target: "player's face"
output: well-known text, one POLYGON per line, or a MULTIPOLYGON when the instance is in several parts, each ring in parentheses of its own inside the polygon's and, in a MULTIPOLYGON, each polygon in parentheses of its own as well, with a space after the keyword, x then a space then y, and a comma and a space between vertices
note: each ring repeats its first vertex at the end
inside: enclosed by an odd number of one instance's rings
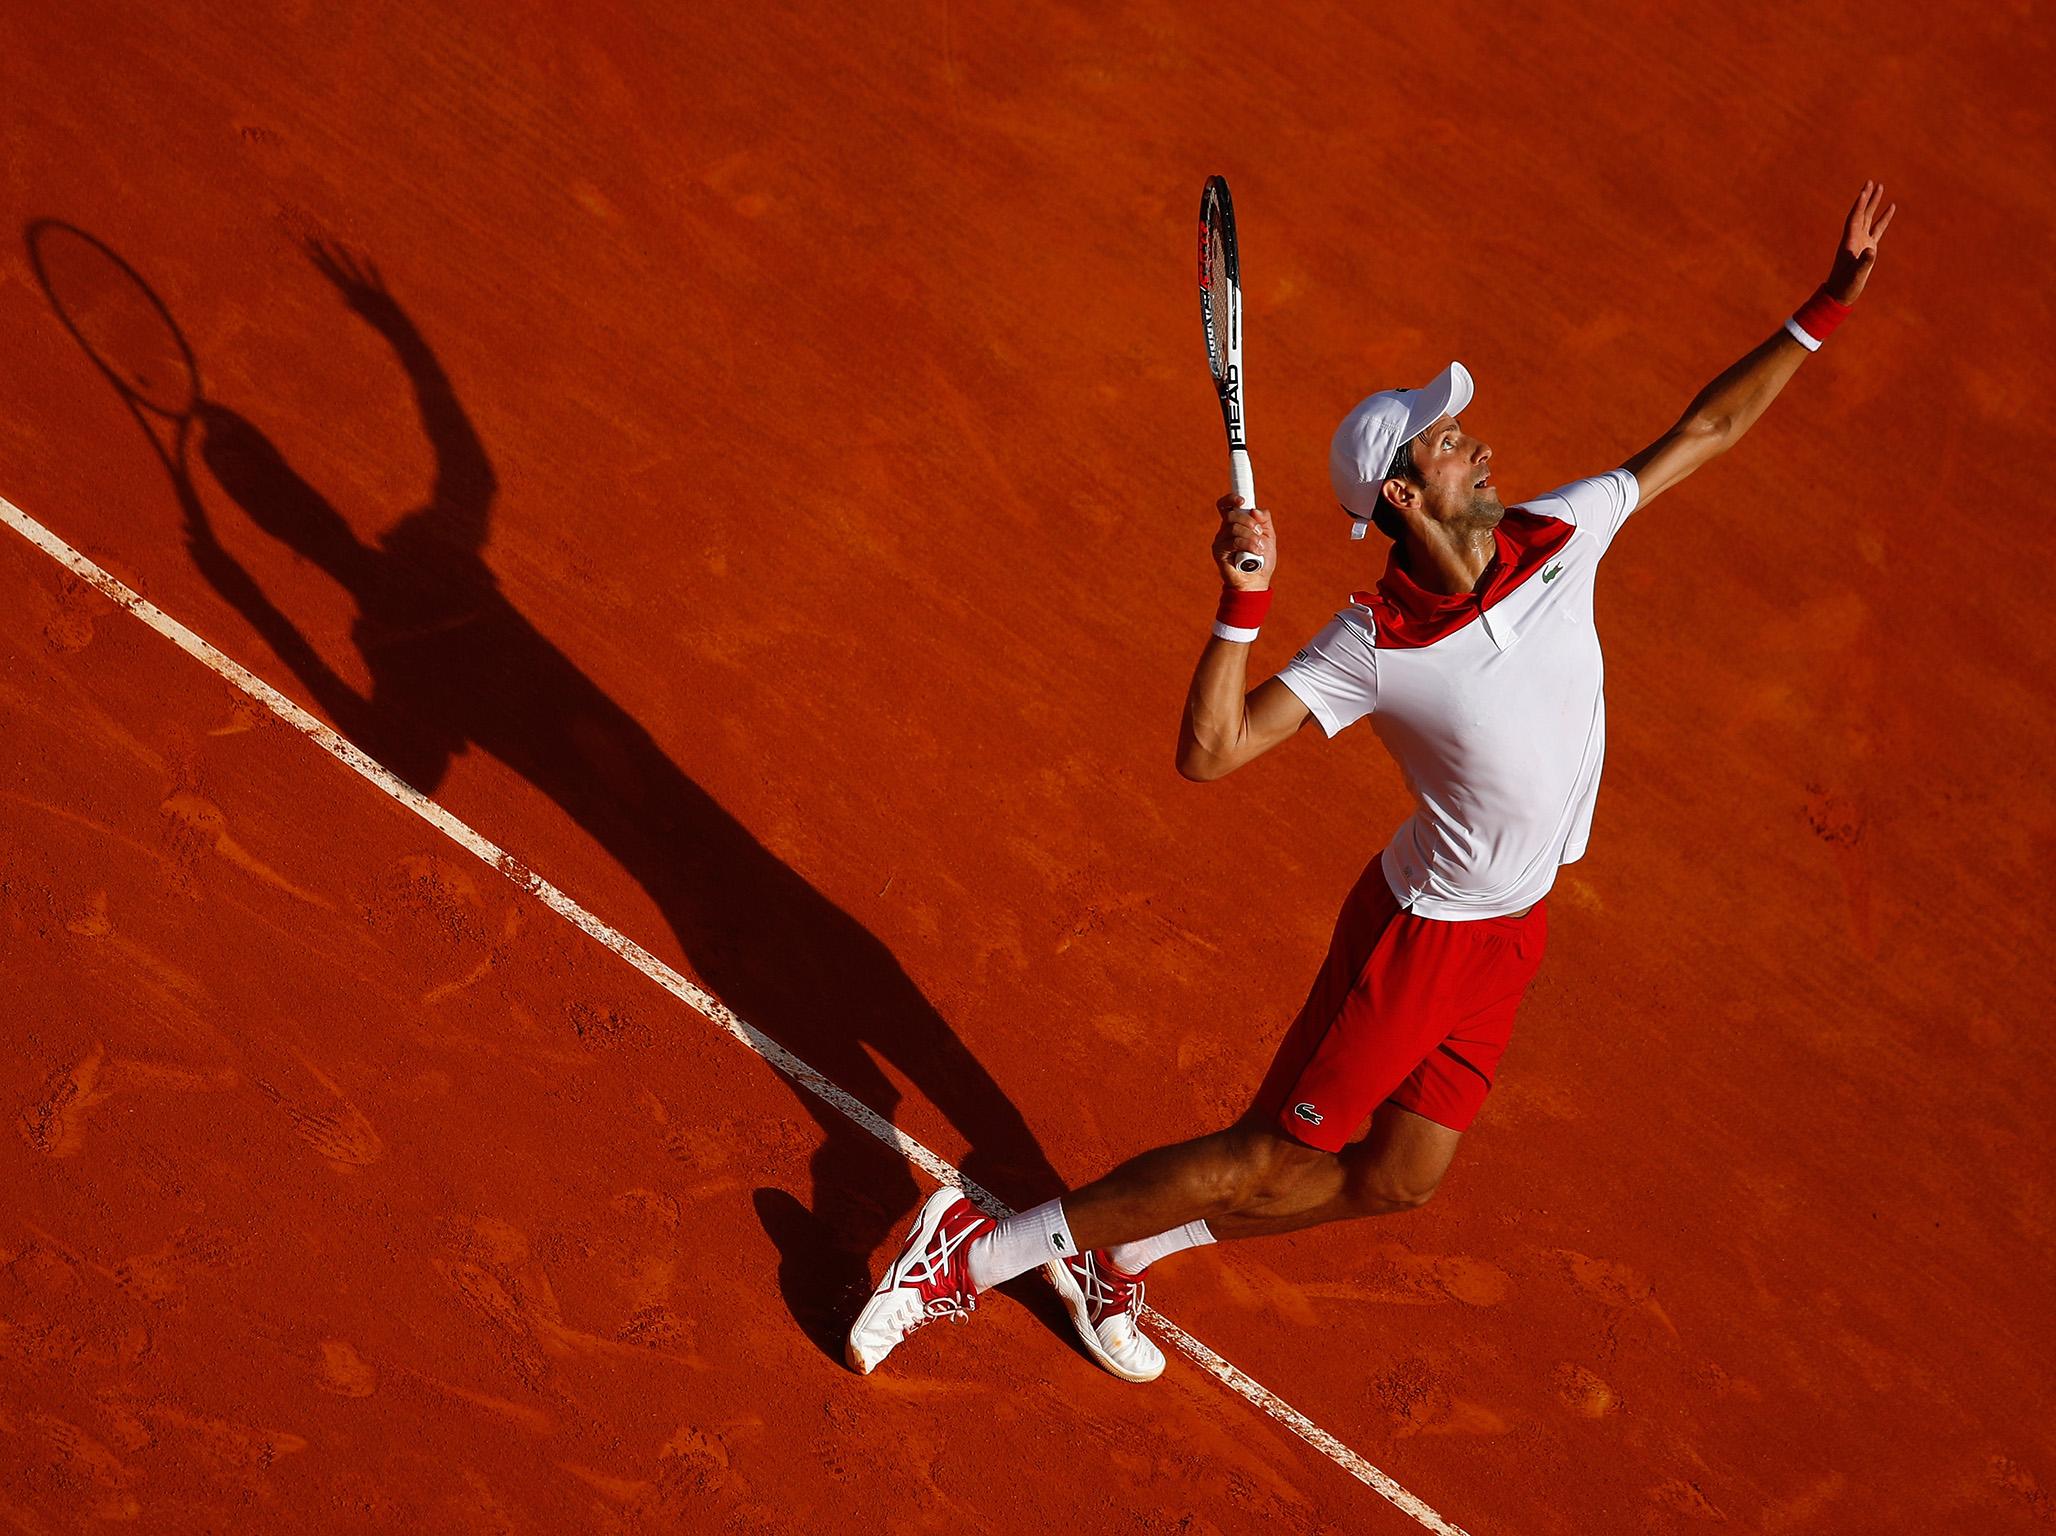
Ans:
POLYGON ((1457 416, 1445 416, 1414 440, 1412 457, 1423 484, 1423 499, 1427 509, 1440 522, 1464 520, 1493 525, 1505 514, 1493 479, 1490 446, 1466 432, 1457 416))

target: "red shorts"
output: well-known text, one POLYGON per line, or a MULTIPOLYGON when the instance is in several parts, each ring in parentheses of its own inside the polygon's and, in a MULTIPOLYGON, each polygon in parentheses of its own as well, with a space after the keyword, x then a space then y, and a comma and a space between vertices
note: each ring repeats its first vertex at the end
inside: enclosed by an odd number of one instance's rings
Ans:
POLYGON ((1523 916, 1464 921, 1433 920, 1401 911, 1375 858, 1344 903, 1325 962, 1308 998, 1281 1045, 1253 1106, 1302 1143, 1334 1153, 1356 1138, 1378 1106, 1389 1101, 1456 1131, 1468 1129, 1482 1105, 1510 1038, 1516 1008, 1539 968, 1546 940, 1546 902, 1523 916))

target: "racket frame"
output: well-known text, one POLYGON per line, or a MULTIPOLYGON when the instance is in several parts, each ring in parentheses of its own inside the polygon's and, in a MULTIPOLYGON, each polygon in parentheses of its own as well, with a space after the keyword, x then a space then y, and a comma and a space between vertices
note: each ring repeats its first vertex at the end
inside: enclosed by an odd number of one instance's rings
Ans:
MULTIPOLYGON (((1226 178, 1216 175, 1209 178, 1203 191, 1198 230, 1198 268, 1200 299, 1210 368, 1222 414, 1230 453, 1233 488, 1247 509, 1256 505, 1252 471, 1247 448, 1243 397, 1241 288, 1234 209, 1226 178), (1225 293, 1214 293, 1213 252, 1217 230, 1221 249, 1225 293)), ((1239 568, 1251 573, 1262 568, 1262 557, 1243 555, 1239 568)))

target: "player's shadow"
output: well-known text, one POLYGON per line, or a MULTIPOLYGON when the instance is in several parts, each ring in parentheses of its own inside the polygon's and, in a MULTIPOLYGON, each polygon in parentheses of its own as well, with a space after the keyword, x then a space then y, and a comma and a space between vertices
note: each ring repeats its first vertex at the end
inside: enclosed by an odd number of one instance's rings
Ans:
MULTIPOLYGON (((659 906, 696 974, 730 1007, 888 1119, 901 1096, 870 1053, 893 1064, 971 1143, 964 1171, 994 1191, 1042 1195, 1061 1186, 1020 1113, 878 938, 775 855, 689 777, 635 718, 619 706, 508 600, 484 556, 498 481, 486 450, 428 342, 373 269, 330 247, 310 246, 313 262, 353 312, 390 346, 408 380, 436 466, 427 499, 379 536, 367 540, 248 417, 204 398, 193 413, 200 459, 221 491, 258 528, 332 576, 356 602, 351 637, 371 681, 363 693, 343 679, 220 542, 192 482, 173 470, 193 557, 213 584, 264 637, 343 733, 417 789, 433 795, 457 753, 476 747, 499 759, 548 796, 635 878, 659 906)), ((904 1160, 797 1086, 794 1094, 821 1127, 810 1209, 779 1189, 758 1190, 755 1209, 780 1253, 785 1301, 808 1334, 839 1359, 842 1332, 869 1285, 866 1260, 915 1205, 920 1191, 904 1160)), ((661 660, 689 689, 693 656, 681 653, 661 660)))

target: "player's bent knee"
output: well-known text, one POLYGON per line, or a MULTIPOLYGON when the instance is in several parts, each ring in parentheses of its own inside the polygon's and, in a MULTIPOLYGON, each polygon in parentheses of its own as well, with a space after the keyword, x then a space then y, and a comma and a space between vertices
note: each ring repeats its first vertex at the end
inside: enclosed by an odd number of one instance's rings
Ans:
POLYGON ((1417 1209, 1428 1203, 1433 1197, 1438 1187, 1437 1181, 1421 1184, 1401 1185, 1389 1191, 1386 1198, 1393 1209, 1417 1209))
POLYGON ((1294 1195, 1309 1176, 1318 1176, 1335 1161, 1335 1155, 1264 1129, 1248 1136, 1243 1166, 1243 1206, 1267 1204, 1294 1195))
POLYGON ((1391 1170, 1369 1169, 1352 1182, 1351 1193, 1353 1202, 1360 1212, 1367 1215, 1387 1214, 1420 1208, 1430 1201, 1439 1186, 1440 1178, 1409 1177, 1391 1170))

